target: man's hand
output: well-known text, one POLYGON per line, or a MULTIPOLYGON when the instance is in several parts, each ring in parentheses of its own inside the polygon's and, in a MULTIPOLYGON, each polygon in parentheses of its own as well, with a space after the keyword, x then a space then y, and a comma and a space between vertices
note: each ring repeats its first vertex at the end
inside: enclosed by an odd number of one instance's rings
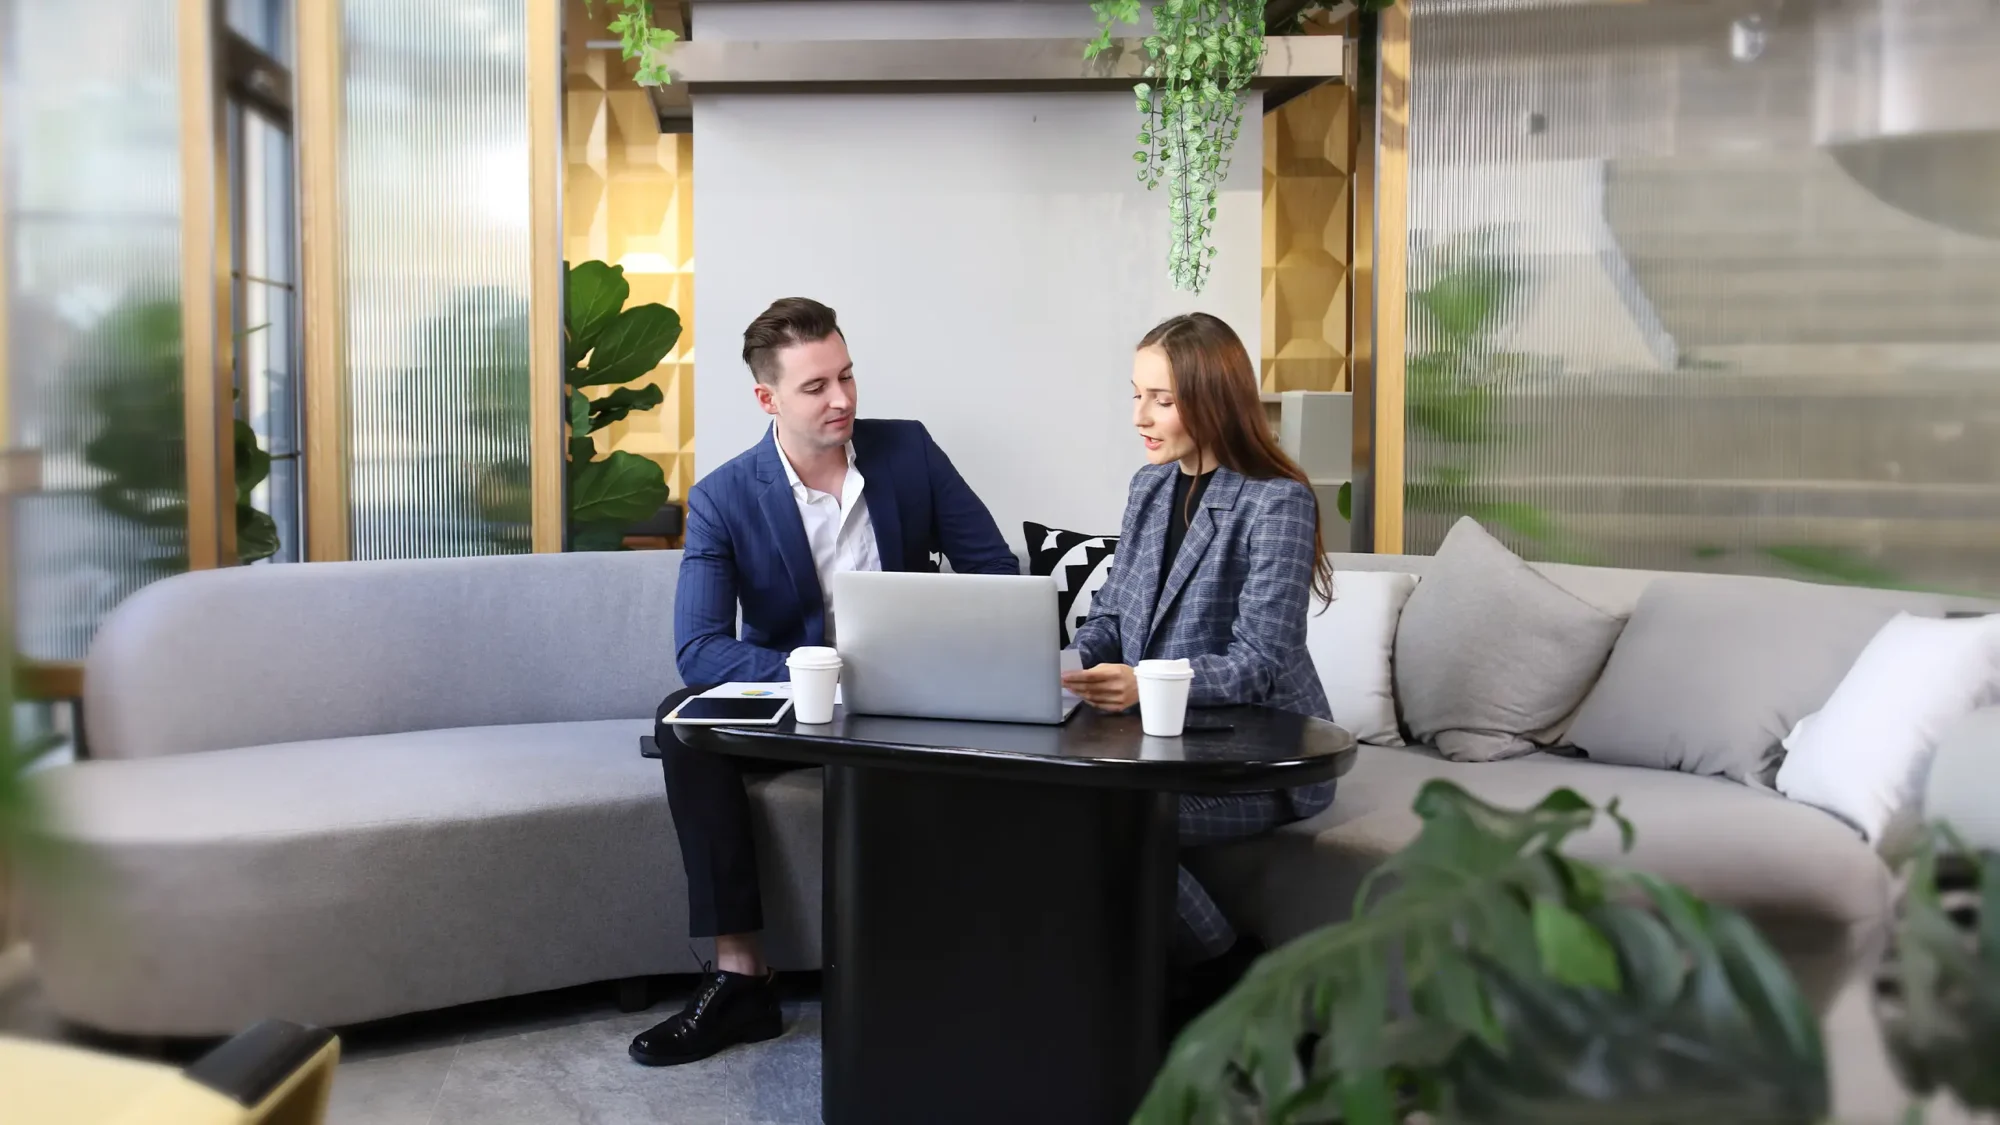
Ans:
POLYGON ((1122 664, 1099 664, 1093 668, 1065 673, 1062 677, 1063 686, 1078 695, 1095 708, 1109 712, 1121 711, 1136 705, 1138 698, 1136 677, 1132 667, 1122 664))

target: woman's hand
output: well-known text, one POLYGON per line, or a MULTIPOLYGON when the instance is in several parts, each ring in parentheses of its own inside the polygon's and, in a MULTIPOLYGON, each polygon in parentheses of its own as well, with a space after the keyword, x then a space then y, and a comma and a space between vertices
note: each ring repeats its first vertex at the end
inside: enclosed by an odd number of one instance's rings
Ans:
POLYGON ((1065 673, 1062 677, 1063 686, 1078 695, 1095 708, 1109 712, 1121 711, 1136 705, 1138 698, 1136 677, 1132 667, 1122 664, 1100 664, 1088 669, 1065 673))

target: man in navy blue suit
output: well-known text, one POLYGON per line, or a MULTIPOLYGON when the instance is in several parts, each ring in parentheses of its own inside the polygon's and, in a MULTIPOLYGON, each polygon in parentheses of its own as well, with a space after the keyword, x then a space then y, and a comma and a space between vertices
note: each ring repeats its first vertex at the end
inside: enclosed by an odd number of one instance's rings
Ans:
MULTIPOLYGON (((807 298, 776 301, 746 329, 742 354, 754 377, 757 402, 775 423, 762 440, 697 483, 690 491, 675 620, 678 671, 690 688, 667 697, 658 713, 662 719, 693 689, 730 681, 786 681, 786 656, 794 647, 836 644, 837 610, 828 593, 832 574, 851 570, 931 571, 940 552, 959 573, 1016 574, 1020 567, 988 511, 919 422, 857 419, 853 364, 833 310, 807 298)), ((716 960, 684 1010, 633 1040, 630 1055, 647 1065, 672 1065, 708 1057, 726 1046, 776 1037, 782 1030, 776 993, 757 938, 764 924, 744 772, 794 769, 689 749, 661 722, 655 729, 688 881, 691 935, 715 938, 716 960)))

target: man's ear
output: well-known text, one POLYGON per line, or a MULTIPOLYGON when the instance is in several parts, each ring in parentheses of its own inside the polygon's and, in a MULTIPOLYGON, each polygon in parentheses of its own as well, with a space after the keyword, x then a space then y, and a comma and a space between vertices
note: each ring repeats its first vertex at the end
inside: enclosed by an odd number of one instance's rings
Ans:
POLYGON ((773 390, 768 384, 759 381, 754 384, 754 394, 759 405, 765 413, 774 416, 778 413, 773 390))

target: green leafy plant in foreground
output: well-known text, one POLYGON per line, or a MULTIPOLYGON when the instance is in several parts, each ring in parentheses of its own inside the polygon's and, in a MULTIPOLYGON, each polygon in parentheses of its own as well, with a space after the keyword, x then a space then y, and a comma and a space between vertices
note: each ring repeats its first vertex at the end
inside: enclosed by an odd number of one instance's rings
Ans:
MULTIPOLYGON (((64 743, 54 734, 25 738, 18 733, 14 715, 16 656, 10 649, 0 653, 0 745, 0 914, 4 914, 11 879, 32 879, 49 886, 75 881, 84 871, 80 856, 62 843, 54 831, 55 813, 32 775, 43 760, 64 743)), ((8 935, 0 932, 0 947, 8 935)))
MULTIPOLYGON (((1308 934, 1262 958, 1234 991, 1184 1031, 1134 1120, 1145 1125, 1242 1122, 1390 1125, 1420 1111, 1439 1121, 1488 1124, 1809 1125, 1827 1110, 1827 1081, 1817 1022, 1784 968, 1746 919, 1651 876, 1593 865, 1561 854, 1564 841, 1591 826, 1600 812, 1571 790, 1558 790, 1525 812, 1496 808, 1443 781, 1431 781, 1414 801, 1423 829, 1363 883, 1352 920, 1308 934)), ((1604 810, 1629 848, 1633 833, 1614 802, 1604 810)))
POLYGON ((30 772, 37 763, 60 744, 54 737, 31 741, 21 741, 14 734, 11 698, 0 697, 0 775, 0 885, 4 885, 6 868, 10 866, 32 867, 44 864, 51 846, 47 833, 49 814, 39 792, 30 779, 30 772))
POLYGON ((659 406, 665 397, 658 386, 624 386, 650 373, 672 349, 683 329, 677 312, 656 302, 625 308, 631 290, 621 267, 589 260, 566 270, 564 322, 567 405, 566 411, 571 548, 575 550, 615 550, 621 546, 625 529, 657 512, 670 496, 661 466, 646 457, 619 450, 597 460, 591 434, 632 414, 659 406), (607 394, 591 399, 583 388, 618 386, 607 394))
POLYGON ((2000 1112, 2000 970, 2000 855, 1969 849, 1947 826, 1936 824, 1920 839, 1907 867, 1907 888, 1894 931, 1892 947, 1876 977, 1875 1014, 1902 1083, 1922 1099, 1947 1090, 1969 1109, 2000 1112))

